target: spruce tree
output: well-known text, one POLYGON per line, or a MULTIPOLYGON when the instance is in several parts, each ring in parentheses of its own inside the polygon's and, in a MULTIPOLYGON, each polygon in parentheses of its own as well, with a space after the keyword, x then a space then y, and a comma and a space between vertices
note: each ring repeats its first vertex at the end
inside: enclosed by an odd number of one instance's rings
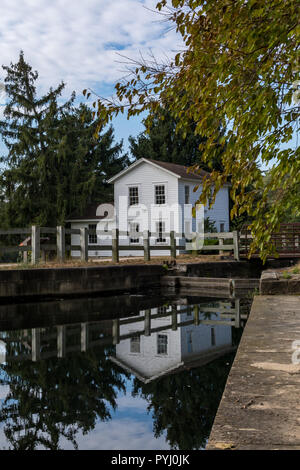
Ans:
POLYGON ((7 74, 4 81, 8 101, 4 111, 4 119, 0 121, 0 131, 3 140, 8 150, 8 154, 0 159, 5 165, 5 170, 2 174, 2 184, 4 188, 7 203, 6 208, 6 222, 10 225, 22 226, 28 222, 46 224, 49 220, 49 212, 51 208, 49 202, 49 192, 51 188, 53 169, 53 140, 59 120, 63 112, 70 108, 74 99, 74 94, 70 100, 59 107, 57 101, 60 97, 65 85, 61 83, 56 89, 51 89, 46 94, 39 98, 36 91, 36 81, 38 77, 38 72, 32 70, 31 66, 26 62, 21 51, 18 63, 3 67, 7 74))
POLYGON ((112 174, 121 170, 127 162, 127 156, 121 156, 123 142, 113 145, 113 129, 110 128, 95 138, 95 125, 92 119, 92 113, 84 104, 76 108, 74 104, 75 92, 68 101, 63 101, 62 94, 65 86, 63 82, 39 98, 36 87, 38 75, 25 60, 23 52, 21 52, 17 63, 2 67, 6 72, 5 84, 7 103, 4 112, 4 119, 0 121, 0 133, 9 153, 1 158, 3 166, 0 182, 2 203, 1 226, 20 227, 35 223, 44 226, 63 224, 65 220, 75 209, 82 208, 89 202, 104 202, 107 198, 111 199, 111 188, 108 188, 106 181, 112 174))
MULTIPOLYGON (((222 170, 221 155, 221 151, 216 156, 210 166, 203 162, 201 152, 198 147, 207 139, 195 134, 196 123, 190 122, 189 131, 184 134, 176 129, 177 123, 167 108, 160 107, 151 121, 150 128, 145 132, 140 133, 136 138, 129 136, 130 150, 132 155, 137 159, 144 157, 146 158, 174 163, 189 166, 196 164, 201 168, 210 171, 211 169, 222 170)), ((144 120, 145 128, 147 128, 147 120, 144 120)), ((220 138, 223 132, 220 129, 220 138)))

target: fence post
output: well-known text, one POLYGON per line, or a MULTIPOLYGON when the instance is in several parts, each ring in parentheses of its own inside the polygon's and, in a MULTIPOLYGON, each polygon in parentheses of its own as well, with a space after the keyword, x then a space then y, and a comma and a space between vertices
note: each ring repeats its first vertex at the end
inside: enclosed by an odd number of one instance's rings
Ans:
POLYGON ((238 261, 240 260, 239 253, 239 232, 237 231, 233 231, 233 236, 234 254, 234 258, 237 262, 238 261))
MULTIPOLYGON (((27 263, 28 261, 28 251, 23 251, 23 263, 27 263)), ((28 241, 27 241, 23 243, 23 245, 28 247, 28 241)))
POLYGON ((60 358, 64 358, 66 354, 66 326, 64 325, 58 325, 57 328, 57 357, 60 358))
POLYGON ((119 343, 120 341, 120 323, 119 319, 114 319, 113 321, 112 330, 113 344, 115 345, 119 343))
POLYGON ((89 324, 85 322, 86 323, 81 323, 81 352, 85 352, 88 350, 89 334, 89 324))
POLYGON ((32 361, 35 362, 39 360, 40 358, 40 333, 41 329, 39 328, 35 328, 31 330, 32 332, 32 361))
POLYGON ((150 235, 148 230, 145 230, 143 233, 143 237, 144 255, 144 260, 146 261, 150 261, 150 238, 149 240, 150 235))
POLYGON ((176 258, 176 243, 175 232, 174 230, 170 232, 170 246, 171 256, 172 258, 176 258))
POLYGON ((88 261, 88 233, 87 228, 83 227, 85 228, 80 228, 80 237, 81 255, 81 261, 86 262, 88 261))
POLYGON ((40 227, 38 226, 32 226, 31 242, 32 250, 32 261, 31 259, 32 264, 38 264, 40 259, 40 227))
POLYGON ((119 230, 117 229, 113 229, 112 232, 112 261, 115 262, 119 262, 119 230))
POLYGON ((64 262, 65 258, 65 227, 63 226, 57 226, 57 257, 59 261, 64 262))
MULTIPOLYGON (((219 238, 219 244, 220 248, 222 247, 224 242, 222 238, 219 238)), ((223 255, 224 253, 224 252, 221 248, 219 251, 219 255, 223 255)))
POLYGON ((177 314, 178 314, 177 310, 177 306, 175 305, 176 306, 172 306, 172 330, 175 331, 177 330, 177 314))
POLYGON ((144 335, 146 336, 150 336, 151 334, 151 311, 152 310, 149 309, 145 310, 144 330, 145 331, 144 335))
POLYGON ((193 308, 194 312, 193 310, 194 316, 194 322, 195 326, 198 326, 200 324, 199 315, 199 305, 195 304, 193 308))

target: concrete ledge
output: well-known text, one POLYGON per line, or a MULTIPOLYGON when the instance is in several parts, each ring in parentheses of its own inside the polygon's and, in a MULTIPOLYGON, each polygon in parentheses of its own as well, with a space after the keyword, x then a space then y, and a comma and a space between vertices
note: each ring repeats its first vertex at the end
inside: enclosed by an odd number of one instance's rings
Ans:
POLYGON ((259 290, 262 295, 291 294, 300 294, 300 276, 292 276, 289 278, 283 278, 279 273, 272 271, 265 271, 261 274, 259 290))
POLYGON ((191 277, 225 278, 260 278, 262 267, 262 262, 259 260, 249 260, 245 261, 226 261, 206 262, 182 264, 177 264, 174 273, 191 277))
POLYGON ((259 288, 259 279, 241 279, 215 278, 179 276, 174 275, 172 276, 166 275, 161 277, 161 286, 165 287, 182 288, 200 289, 204 289, 209 292, 223 290, 227 290, 229 295, 233 291, 237 291, 242 290, 247 292, 247 289, 253 290, 254 289, 259 288))
POLYGON ((207 445, 206 449, 221 450, 231 449, 244 450, 259 450, 300 449, 299 402, 300 374, 300 364, 292 360, 296 350, 294 341, 300 341, 300 306, 299 297, 290 295, 264 296, 255 296, 251 311, 232 366, 207 445))
POLYGON ((0 300, 11 299, 17 300, 23 298, 55 296, 60 297, 71 295, 83 295, 97 293, 103 293, 135 290, 160 285, 160 277, 165 273, 165 269, 159 265, 148 265, 130 265, 89 267, 36 269, 6 270, 0 271, 0 300))

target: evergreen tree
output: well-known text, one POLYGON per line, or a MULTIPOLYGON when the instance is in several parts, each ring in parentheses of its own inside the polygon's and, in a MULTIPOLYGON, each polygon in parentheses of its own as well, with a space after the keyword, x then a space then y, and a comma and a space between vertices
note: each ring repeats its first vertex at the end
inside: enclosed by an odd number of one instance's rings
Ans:
POLYGON ((91 112, 84 104, 77 108, 74 106, 75 92, 71 95, 70 99, 62 104, 62 94, 65 84, 61 83, 57 88, 49 90, 44 96, 38 97, 36 87, 38 72, 33 72, 30 65, 25 62, 23 52, 21 52, 17 63, 2 67, 6 72, 5 85, 8 102, 4 111, 4 118, 0 123, 0 132, 8 150, 8 154, 0 159, 4 165, 1 177, 2 220, 2 226, 24 226, 35 223, 42 225, 52 225, 61 224, 75 209, 82 208, 89 202, 104 202, 111 191, 105 181, 113 174, 122 169, 127 162, 127 156, 121 156, 122 143, 113 145, 113 131, 111 127, 94 139, 95 129, 91 112))
POLYGON ((208 439, 226 381, 227 376, 234 358, 234 353, 231 353, 201 367, 184 370, 180 373, 166 375, 158 380, 145 384, 135 378, 132 393, 133 397, 141 397, 148 402, 147 411, 152 414, 154 435, 157 439, 165 433, 166 439, 172 449, 191 450, 204 448, 208 439))
MULTIPOLYGON (((57 450, 68 440, 77 450, 77 435, 81 433, 86 434, 94 430, 97 421, 108 421, 112 419, 112 411, 116 410, 118 392, 125 392, 125 381, 129 376, 107 359, 115 348, 98 346, 83 353, 74 353, 65 358, 51 357, 35 362, 18 358, 18 354, 28 356, 28 350, 20 340, 20 332, 8 331, 10 354, 14 355, 17 360, 0 365, 0 386, 9 386, 9 393, 1 404, 0 413, 0 421, 6 441, 6 445, 13 450, 35 450, 39 448, 57 450)), ((51 327, 47 332, 56 332, 51 327)))
MULTIPOLYGON (((177 122, 166 108, 160 107, 151 120, 150 128, 146 118, 143 122, 147 131, 141 133, 135 138, 131 136, 129 138, 131 154, 137 159, 144 157, 146 158, 174 163, 189 166, 197 164, 202 168, 208 171, 214 169, 222 171, 221 151, 216 156, 209 167, 202 159, 202 155, 199 149, 200 144, 203 144, 206 140, 205 138, 195 134, 196 123, 190 122, 189 131, 184 134, 180 130, 176 132, 177 122)), ((220 129, 220 138, 223 132, 220 129)))

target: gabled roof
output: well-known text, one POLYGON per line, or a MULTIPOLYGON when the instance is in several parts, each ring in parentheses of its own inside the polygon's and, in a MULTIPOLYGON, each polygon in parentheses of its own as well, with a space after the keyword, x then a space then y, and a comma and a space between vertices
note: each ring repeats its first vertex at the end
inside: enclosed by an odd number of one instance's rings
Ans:
POLYGON ((133 163, 128 167, 117 174, 108 180, 108 183, 111 183, 122 176, 126 173, 130 171, 143 162, 148 163, 156 167, 158 167, 169 173, 174 175, 179 178, 190 180, 201 181, 205 175, 209 174, 205 171, 201 169, 199 174, 188 173, 188 167, 183 165, 167 162, 144 158, 141 158, 133 163))
POLYGON ((164 169, 168 170, 173 173, 182 178, 189 179, 202 180, 204 176, 209 175, 206 171, 201 169, 199 173, 195 174, 196 173, 189 173, 187 172, 188 168, 188 166, 181 165, 173 163, 148 159, 148 161, 161 167, 164 169))
POLYGON ((236 346, 228 345, 223 345, 215 348, 202 351, 190 356, 183 357, 182 360, 177 363, 172 365, 166 369, 161 371, 153 376, 146 376, 141 374, 141 372, 134 368, 121 358, 113 356, 109 356, 109 359, 127 372, 134 375, 139 380, 146 384, 166 375, 177 373, 182 371, 187 370, 194 368, 201 367, 217 359, 236 350, 236 346))
POLYGON ((137 379, 146 384, 151 382, 167 374, 177 370, 179 367, 183 366, 183 362, 179 362, 175 364, 174 364, 167 369, 160 372, 150 377, 142 375, 138 370, 134 368, 129 365, 123 360, 114 356, 109 356, 109 359, 127 372, 135 376, 137 379))
POLYGON ((96 215, 96 211, 98 207, 102 203, 94 203, 88 205, 81 211, 78 210, 73 212, 66 222, 71 221, 84 221, 96 221, 104 219, 107 217, 107 214, 103 216, 98 216, 96 215))

